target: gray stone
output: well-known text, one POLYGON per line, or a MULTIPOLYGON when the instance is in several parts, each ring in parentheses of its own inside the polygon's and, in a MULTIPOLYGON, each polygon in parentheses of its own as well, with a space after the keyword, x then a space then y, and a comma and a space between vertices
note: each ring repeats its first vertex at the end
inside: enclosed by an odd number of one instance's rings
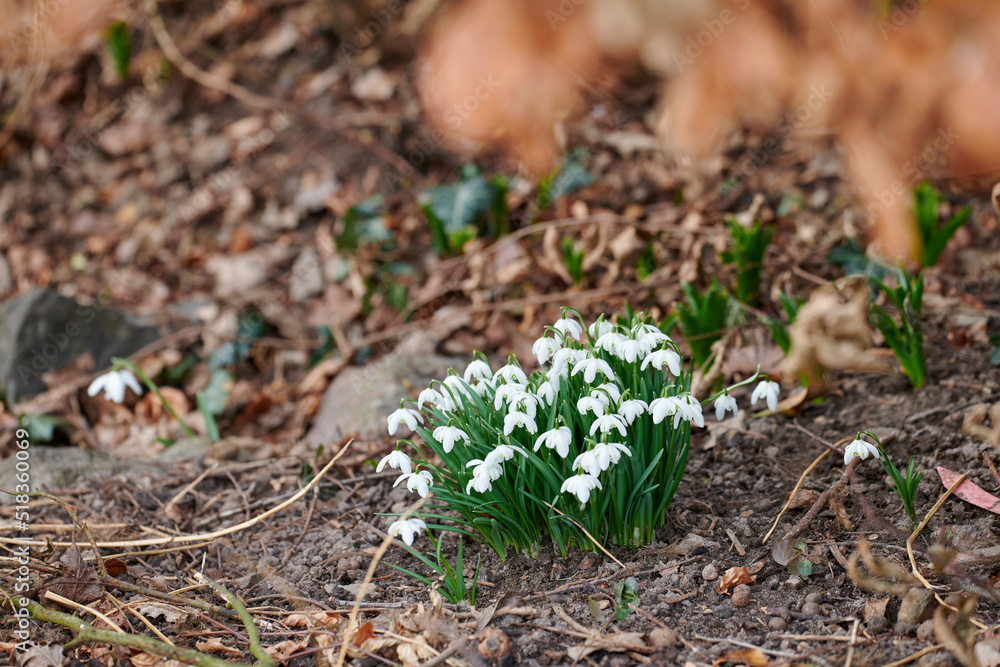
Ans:
MULTIPOLYGON (((443 380, 448 369, 453 367, 460 372, 468 365, 466 360, 435 354, 436 335, 430 331, 416 331, 405 339, 393 352, 367 366, 346 368, 328 387, 322 399, 314 425, 305 437, 312 447, 337 441, 346 435, 357 434, 364 438, 387 437, 386 417, 398 407, 401 399, 414 396, 414 391, 426 388, 432 379, 443 380)), ((405 425, 393 437, 408 437, 405 425)))
POLYGON ((35 289, 0 306, 0 393, 8 405, 46 390, 42 375, 70 364, 86 353, 91 355, 98 370, 110 366, 112 357, 129 355, 159 338, 159 334, 154 327, 146 325, 129 315, 100 302, 88 306, 62 296, 51 290, 35 289))

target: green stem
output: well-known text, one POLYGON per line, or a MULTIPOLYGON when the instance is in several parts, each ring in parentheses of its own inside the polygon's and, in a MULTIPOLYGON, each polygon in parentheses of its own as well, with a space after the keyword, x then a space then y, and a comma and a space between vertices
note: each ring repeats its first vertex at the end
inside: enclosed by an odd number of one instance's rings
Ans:
POLYGON ((220 584, 206 577, 202 578, 221 596, 229 603, 237 613, 247 632, 250 653, 258 659, 258 664, 262 667, 276 667, 276 661, 263 650, 260 644, 260 637, 252 617, 240 599, 220 584))
POLYGON ((113 357, 112 360, 114 369, 124 368, 131 371, 146 385, 150 392, 156 395, 167 412, 181 427, 188 437, 196 437, 197 434, 184 422, 183 422, 163 396, 156 385, 132 362, 124 358, 113 357))

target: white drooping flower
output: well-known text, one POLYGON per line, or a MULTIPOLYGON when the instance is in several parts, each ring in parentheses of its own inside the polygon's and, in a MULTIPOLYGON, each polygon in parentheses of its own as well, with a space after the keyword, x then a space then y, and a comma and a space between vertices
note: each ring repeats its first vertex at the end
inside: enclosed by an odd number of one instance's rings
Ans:
POLYGON ((651 335, 662 334, 659 328, 654 325, 644 323, 640 323, 633 327, 633 332, 637 337, 641 335, 651 335))
POLYGON ((496 383, 499 379, 503 379, 505 383, 523 385, 527 384, 527 377, 521 368, 515 364, 509 363, 497 371, 493 376, 493 382, 496 383))
POLYGON ((619 406, 618 411, 627 424, 631 425, 637 417, 649 411, 649 405, 644 401, 637 399, 623 401, 619 406))
POLYGON ((466 367, 463 377, 466 383, 471 385, 478 380, 492 378, 493 372, 488 363, 481 359, 475 359, 466 367))
POLYGON ((592 454, 596 461, 598 467, 603 471, 608 469, 611 464, 617 464, 622 453, 631 457, 631 451, 623 443, 616 443, 608 442, 597 444, 592 450, 592 454))
POLYGON ((873 455, 876 459, 880 458, 880 453, 878 447, 859 438, 857 438, 845 448, 844 462, 847 466, 853 458, 857 457, 863 460, 867 458, 869 454, 873 455))
POLYGON ((595 340, 595 346, 600 348, 611 354, 618 355, 618 347, 628 339, 625 335, 617 332, 612 328, 595 340))
POLYGON ((559 378, 557 377, 541 383, 536 392, 537 397, 545 404, 549 406, 553 405, 555 400, 555 396, 558 391, 559 378))
POLYGON ((477 477, 485 477, 492 481, 499 479, 502 474, 502 468, 499 463, 488 455, 486 460, 474 459, 470 460, 465 467, 473 467, 472 474, 477 477))
POLYGON ((675 429, 681 419, 691 422, 700 427, 704 427, 704 421, 701 403, 690 394, 683 394, 677 397, 678 412, 675 414, 674 427, 675 429))
POLYGON ((593 436, 599 429, 602 434, 606 434, 613 429, 617 429, 623 438, 626 436, 626 425, 622 417, 616 414, 607 414, 598 417, 591 426, 589 435, 593 436))
POLYGON ((577 402, 577 409, 580 414, 584 414, 589 410, 593 412, 597 417, 605 414, 607 407, 607 401, 591 396, 587 396, 580 398, 577 402))
POLYGON ((476 474, 474 472, 473 476, 468 483, 466 489, 466 494, 471 494, 471 491, 474 490, 479 493, 484 493, 488 491, 492 491, 492 483, 496 478, 491 478, 485 474, 476 474))
POLYGON ((729 411, 733 412, 734 416, 737 416, 739 412, 737 403, 734 397, 733 397, 727 393, 724 393, 718 397, 714 403, 716 416, 718 421, 722 421, 726 412, 729 411))
POLYGON ((575 320, 565 317, 554 323, 553 328, 560 332, 564 337, 568 336, 578 340, 582 336, 583 332, 582 326, 575 320))
POLYGON ((582 471, 595 477, 600 474, 601 469, 593 450, 587 450, 579 454, 574 460, 571 469, 575 471, 582 471))
POLYGON ((681 360, 679 354, 671 349, 660 349, 652 352, 645 357, 641 365, 641 370, 645 370, 649 364, 661 369, 666 366, 674 376, 679 376, 681 371, 681 360))
POLYGON ((486 456, 485 463, 488 465, 498 465, 508 460, 513 459, 516 453, 525 454, 523 449, 515 445, 498 445, 486 456))
POLYGON ((650 350, 662 344, 662 343, 671 341, 670 337, 663 333, 657 327, 650 327, 647 329, 641 329, 637 327, 633 332, 637 339, 650 350))
POLYGON ((386 465, 392 468, 400 470, 401 473, 408 474, 412 472, 411 460, 407 454, 397 449, 392 452, 381 459, 376 468, 376 473, 380 473, 386 465))
POLYGON ((527 413, 516 411, 512 411, 507 414, 504 419, 504 435, 509 435, 517 427, 524 427, 529 433, 533 434, 537 432, 537 426, 532 418, 527 413))
POLYGON ((430 471, 426 471, 411 472, 400 476, 393 485, 395 487, 401 482, 405 480, 407 488, 410 492, 416 491, 422 498, 426 498, 433 483, 433 479, 430 471))
POLYGON ((572 440, 572 432, 567 426, 561 426, 556 428, 546 431, 537 438, 533 449, 536 453, 543 444, 550 449, 554 449, 561 458, 565 458, 569 452, 569 446, 572 440))
POLYGON ((612 403, 617 404, 620 400, 621 396, 621 392, 620 388, 613 384, 609 383, 605 383, 593 389, 590 395, 596 398, 610 399, 609 404, 612 403))
POLYGON ((523 391, 510 397, 508 406, 511 411, 518 411, 526 413, 532 421, 535 419, 538 401, 539 399, 533 394, 527 391, 523 391))
POLYGON ((465 431, 457 427, 448 425, 450 426, 440 426, 434 429, 433 434, 434 439, 440 443, 446 453, 450 453, 454 447, 455 443, 461 440, 468 444, 470 443, 470 437, 465 431))
POLYGON ((485 398, 485 397, 489 390, 496 388, 490 379, 484 379, 472 385, 471 385, 474 392, 481 398, 485 398))
POLYGON ((593 489, 603 489, 602 485, 597 477, 589 474, 580 474, 569 477, 565 480, 561 487, 561 492, 568 492, 576 496, 581 503, 581 509, 587 502, 593 489))
POLYGON ((667 416, 676 416, 679 407, 677 398, 668 396, 655 399, 649 403, 649 413, 652 417, 654 423, 658 424, 664 420, 667 416))
POLYGON ((545 365, 552 356, 562 348, 562 342, 554 338, 544 336, 535 341, 532 348, 532 353, 536 355, 539 364, 545 365))
POLYGON ((614 325, 610 322, 602 320, 593 322, 588 328, 588 332, 596 339, 599 338, 608 332, 614 330, 614 325))
POLYGON ((584 379, 588 384, 594 382, 598 370, 609 380, 614 381, 615 377, 614 373, 609 364, 603 360, 592 358, 586 358, 576 363, 572 370, 572 375, 576 375, 582 371, 584 374, 584 379))
POLYGON ((616 355, 620 359, 629 363, 634 363, 639 356, 643 356, 649 352, 640 341, 627 338, 616 346, 616 355))
POLYGON ((518 384, 504 384, 497 388, 494 397, 493 405, 495 409, 499 410, 501 405, 505 402, 509 404, 512 398, 521 394, 527 390, 526 387, 518 384))
POLYGON ((426 530, 426 524, 421 519, 415 518, 404 520, 398 520, 392 523, 388 530, 389 534, 396 536, 401 536, 404 542, 408 545, 412 545, 415 536, 420 534, 420 530, 426 530))
POLYGON ((388 416, 387 421, 389 435, 395 435, 400 424, 405 424, 411 431, 416 429, 417 424, 423 422, 423 416, 417 411, 407 408, 399 408, 388 416))
POLYGON ((143 390, 134 374, 126 369, 113 370, 98 377, 89 385, 87 393, 91 398, 103 390, 105 399, 121 404, 124 400, 126 388, 131 388, 136 395, 143 395, 143 390))
POLYGON ((566 376, 568 371, 578 362, 587 358, 587 354, 586 350, 580 350, 572 348, 564 348, 556 352, 553 357, 551 366, 549 370, 546 374, 549 379, 558 378, 566 376))
POLYGON ((417 401, 417 406, 422 408, 425 403, 436 406, 440 405, 442 401, 442 395, 433 388, 427 388, 420 392, 417 401))
POLYGON ((751 404, 754 406, 759 399, 765 399, 768 409, 772 412, 776 411, 780 389, 779 383, 767 380, 762 380, 754 390, 751 396, 751 404))

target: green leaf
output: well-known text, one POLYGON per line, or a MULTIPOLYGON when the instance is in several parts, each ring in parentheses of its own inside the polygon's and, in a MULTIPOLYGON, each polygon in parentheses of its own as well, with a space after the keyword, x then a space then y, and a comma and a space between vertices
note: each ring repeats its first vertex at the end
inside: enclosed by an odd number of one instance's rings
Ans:
POLYGON ((112 60, 117 75, 121 80, 127 77, 129 68, 131 44, 131 36, 127 25, 121 21, 115 21, 105 29, 105 43, 112 60))
POLYGON ((887 275, 888 271, 884 265, 867 257, 865 253, 854 240, 849 240, 844 244, 834 249, 827 255, 827 259, 830 263, 840 267, 849 275, 862 275, 881 280, 887 275))
POLYGON ((547 193, 549 201, 543 208, 556 199, 592 184, 593 180, 591 176, 580 162, 583 156, 583 151, 579 149, 570 152, 563 159, 560 171, 552 180, 547 193))
POLYGON ((494 202, 495 187, 484 179, 474 165, 469 164, 462 167, 461 178, 458 183, 433 187, 419 194, 418 203, 431 224, 433 235, 435 225, 439 225, 442 238, 437 239, 436 245, 442 245, 449 250, 459 250, 465 241, 477 237, 476 221, 490 209, 494 202))
POLYGON ((393 238, 390 232, 386 229, 384 217, 380 211, 384 200, 382 195, 376 195, 351 207, 344 215, 341 220, 342 228, 336 239, 338 249, 352 250, 364 244, 379 244, 382 250, 391 250, 393 246, 393 238))
POLYGON ((802 579, 808 579, 812 572, 812 562, 806 558, 799 558, 797 568, 798 573, 802 579))
POLYGON ((629 604, 636 605, 639 600, 637 580, 633 577, 629 577, 624 581, 616 584, 615 589, 616 604, 615 611, 615 621, 618 622, 625 620, 632 612, 629 604))
POLYGON ((18 422, 20 427, 27 429, 33 439, 40 442, 49 442, 53 439, 55 428, 63 424, 64 420, 53 416, 41 414, 23 414, 19 416, 18 422))
POLYGON ((162 377, 164 382, 168 384, 179 384, 183 382, 192 368, 198 363, 198 356, 189 353, 179 362, 173 366, 164 369, 162 377))

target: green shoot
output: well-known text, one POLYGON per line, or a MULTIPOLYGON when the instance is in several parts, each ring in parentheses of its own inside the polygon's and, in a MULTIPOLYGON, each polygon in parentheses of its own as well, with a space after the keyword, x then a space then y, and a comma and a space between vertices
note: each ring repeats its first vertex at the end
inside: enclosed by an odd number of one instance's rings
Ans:
POLYGON ((127 78, 130 60, 131 38, 128 26, 123 22, 119 20, 110 24, 105 30, 104 34, 106 47, 113 63, 116 75, 121 79, 127 78))
POLYGON ((749 305, 758 305, 760 298, 761 274, 764 255, 773 234, 773 227, 765 227, 759 220, 747 229, 730 217, 727 221, 731 239, 731 250, 722 253, 722 261, 727 264, 735 264, 737 273, 735 295, 738 300, 749 305))
POLYGON ((880 280, 876 278, 871 279, 878 291, 882 292, 898 313, 900 320, 899 325, 883 306, 874 303, 871 307, 871 316, 874 324, 879 330, 894 353, 904 372, 909 378, 914 389, 918 389, 924 385, 926 369, 921 318, 923 286, 923 276, 918 274, 915 280, 903 270, 896 270, 897 284, 896 288, 889 288, 880 280))
POLYGON ((779 292, 779 299, 788 321, 787 325, 780 320, 775 318, 765 317, 761 318, 762 323, 768 328, 775 342, 786 356, 789 352, 791 347, 791 342, 788 331, 788 327, 794 323, 798 313, 799 308, 804 304, 805 300, 795 296, 794 299, 783 292, 779 292))
POLYGON ((875 441, 880 451, 879 463, 892 482, 895 492, 899 495, 906 513, 910 519, 914 528, 918 523, 915 506, 915 494, 923 473, 915 470, 915 457, 910 457, 905 475, 900 472, 888 456, 878 437, 874 433, 863 431, 858 433, 858 439, 863 434, 867 435, 875 441))
POLYGON ((690 283, 684 282, 682 286, 687 302, 677 304, 676 309, 679 319, 679 328, 691 350, 692 358, 696 366, 703 367, 710 355, 712 345, 721 338, 726 328, 727 309, 729 298, 726 292, 713 277, 708 288, 701 292, 696 291, 690 283))
POLYGON ((925 181, 914 190, 914 212, 921 241, 920 266, 924 268, 932 266, 936 264, 942 252, 953 235, 969 220, 971 208, 968 204, 960 210, 944 224, 939 226, 938 215, 938 209, 941 199, 940 195, 936 189, 925 181))
POLYGON ((463 557, 463 537, 459 535, 455 565, 453 567, 442 553, 443 541, 440 533, 436 538, 429 528, 426 535, 434 545, 434 561, 419 552, 411 546, 404 543, 402 546, 437 575, 437 581, 432 580, 428 577, 391 563, 388 564, 395 569, 422 582, 428 586, 437 586, 442 596, 452 604, 457 604, 465 600, 471 605, 475 605, 476 599, 476 587, 481 559, 478 559, 471 587, 466 586, 463 573, 464 562, 463 557))

